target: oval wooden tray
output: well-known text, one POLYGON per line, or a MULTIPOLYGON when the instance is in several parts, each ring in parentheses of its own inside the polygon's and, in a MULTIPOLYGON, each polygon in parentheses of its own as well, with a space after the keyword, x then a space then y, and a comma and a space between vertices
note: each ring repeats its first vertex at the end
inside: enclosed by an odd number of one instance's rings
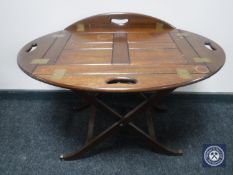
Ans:
POLYGON ((186 85, 191 84, 209 77, 218 71, 223 65, 225 61, 225 55, 223 49, 217 44, 211 40, 196 34, 190 32, 177 29, 163 21, 152 17, 138 14, 128 13, 113 13, 98 15, 81 20, 71 25, 64 30, 47 35, 30 42, 22 48, 18 55, 18 64, 23 71, 30 76, 46 83, 61 87, 78 90, 101 92, 138 92, 153 91, 168 88, 175 88, 186 85))

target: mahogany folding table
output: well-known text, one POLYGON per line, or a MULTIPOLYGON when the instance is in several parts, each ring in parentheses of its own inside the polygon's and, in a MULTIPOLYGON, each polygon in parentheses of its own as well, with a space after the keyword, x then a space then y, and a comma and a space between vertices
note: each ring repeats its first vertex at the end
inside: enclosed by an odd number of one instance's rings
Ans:
POLYGON ((89 151, 98 143, 111 136, 115 131, 123 126, 128 126, 136 131, 150 142, 157 151, 169 155, 182 155, 182 150, 170 150, 159 143, 156 138, 153 122, 152 107, 160 108, 160 102, 176 88, 201 81, 209 77, 218 71, 223 65, 225 61, 225 55, 223 49, 213 41, 199 35, 186 31, 177 29, 163 21, 149 16, 131 13, 111 13, 90 17, 79 21, 71 25, 64 30, 47 35, 30 42, 22 48, 18 55, 18 64, 23 71, 33 78, 46 83, 60 87, 67 88, 79 93, 89 102, 78 109, 81 110, 91 106, 91 113, 88 125, 88 130, 86 142, 82 148, 77 152, 66 154, 62 154, 60 158, 66 160, 77 159, 89 151), (141 97, 145 100, 138 104, 135 108, 124 115, 120 114, 99 98, 100 95, 107 95, 110 93, 132 93, 141 97), (94 135, 93 131, 97 109, 104 111, 112 115, 119 120, 99 134, 94 135), (144 112, 148 115, 140 115, 147 121, 148 131, 144 131, 134 124, 133 119, 144 112))

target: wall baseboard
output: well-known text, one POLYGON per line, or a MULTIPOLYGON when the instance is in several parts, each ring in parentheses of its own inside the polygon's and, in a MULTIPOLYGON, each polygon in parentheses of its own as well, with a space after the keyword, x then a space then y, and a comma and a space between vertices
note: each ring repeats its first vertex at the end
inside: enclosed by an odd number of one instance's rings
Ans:
MULTIPOLYGON (((56 99, 60 100, 62 99, 73 100, 81 100, 82 98, 72 92, 73 91, 67 90, 0 90, 0 100, 7 99, 16 99, 18 100, 23 99, 21 100, 28 99, 32 100, 41 99, 51 99, 51 97, 54 101, 56 99)), ((213 101, 213 102, 217 100, 220 101, 229 102, 233 102, 233 93, 224 93, 194 92, 175 92, 170 95, 169 101, 170 100, 204 100, 213 101)), ((127 93, 126 96, 128 95, 127 93)))

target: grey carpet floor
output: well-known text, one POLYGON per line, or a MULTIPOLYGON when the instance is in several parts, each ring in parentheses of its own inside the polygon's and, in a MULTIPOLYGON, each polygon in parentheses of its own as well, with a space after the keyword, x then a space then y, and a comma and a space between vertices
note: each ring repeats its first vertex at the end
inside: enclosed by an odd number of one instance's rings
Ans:
MULTIPOLYGON (((181 148, 184 152, 184 156, 167 156, 158 154, 149 149, 149 145, 139 136, 127 129, 123 129, 113 137, 106 140, 81 159, 73 161, 59 161, 59 155, 64 152, 70 152, 79 149, 84 142, 89 113, 88 109, 78 113, 75 112, 75 107, 84 102, 79 98, 70 93, 66 95, 58 93, 30 92, 16 93, 0 92, 0 174, 7 175, 17 174, 28 175, 67 174, 90 175, 94 174, 109 175, 154 175, 158 174, 163 175, 169 174, 176 175, 229 175, 233 174, 233 101, 232 96, 182 95, 172 95, 167 102, 169 109, 167 112, 158 112, 154 114, 156 133, 159 141, 170 148, 181 148), (226 157, 226 168, 207 168, 202 166, 202 148, 203 144, 226 144, 227 148, 226 157)), ((122 114, 137 104, 139 100, 132 97, 117 96, 102 97, 122 114)), ((95 132, 99 132, 115 121, 115 118, 110 115, 102 113, 98 110, 95 132)), ((144 114, 135 121, 141 128, 146 129, 145 121, 143 120, 144 114)))

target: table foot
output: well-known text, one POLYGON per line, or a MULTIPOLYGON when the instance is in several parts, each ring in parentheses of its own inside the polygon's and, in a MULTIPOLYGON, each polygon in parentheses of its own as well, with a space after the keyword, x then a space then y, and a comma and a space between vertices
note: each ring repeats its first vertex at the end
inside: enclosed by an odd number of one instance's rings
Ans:
POLYGON ((64 161, 62 160, 67 161, 72 160, 76 160, 80 158, 82 158, 80 157, 84 154, 80 154, 79 151, 77 152, 69 153, 61 154, 59 158, 61 159, 59 160, 61 160, 64 161))
POLYGON ((164 154, 170 156, 179 156, 183 155, 183 151, 180 149, 176 150, 168 148, 164 146, 156 140, 153 140, 151 139, 149 140, 152 146, 152 149, 156 152, 162 154, 164 154))

